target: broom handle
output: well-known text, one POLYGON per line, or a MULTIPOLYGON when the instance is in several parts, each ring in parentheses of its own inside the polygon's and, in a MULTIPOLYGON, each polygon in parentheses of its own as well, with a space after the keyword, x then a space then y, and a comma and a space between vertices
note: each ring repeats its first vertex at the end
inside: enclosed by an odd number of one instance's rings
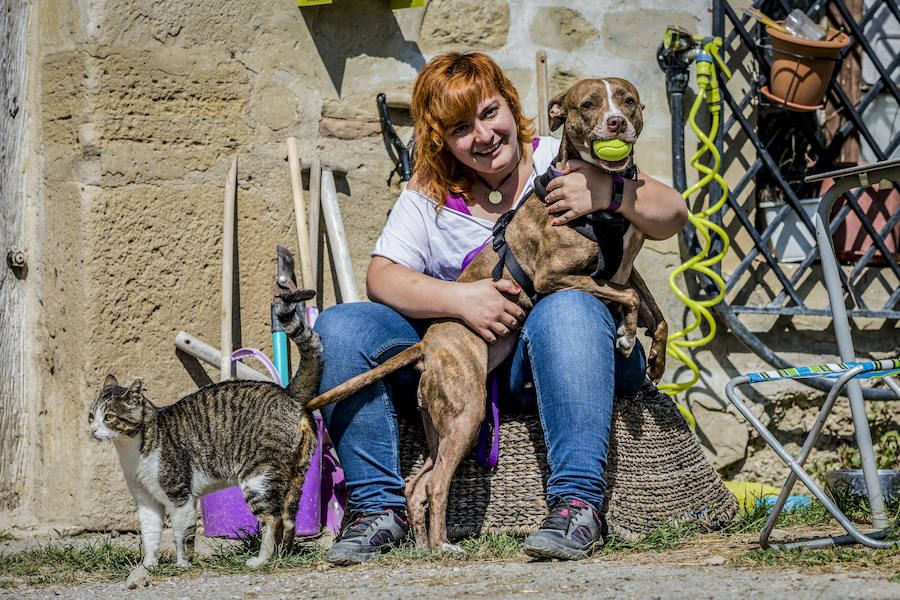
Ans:
POLYGON ((232 322, 234 235, 237 180, 237 156, 234 156, 227 177, 225 187, 224 211, 223 248, 221 334, 220 381, 228 381, 232 375, 232 364, 231 360, 232 344, 232 322))
POLYGON ((301 277, 302 281, 300 286, 304 289, 315 289, 316 283, 311 261, 309 232, 306 217, 306 210, 304 201, 301 174, 301 164, 298 153, 296 139, 288 136, 287 141, 291 184, 298 241, 301 277))

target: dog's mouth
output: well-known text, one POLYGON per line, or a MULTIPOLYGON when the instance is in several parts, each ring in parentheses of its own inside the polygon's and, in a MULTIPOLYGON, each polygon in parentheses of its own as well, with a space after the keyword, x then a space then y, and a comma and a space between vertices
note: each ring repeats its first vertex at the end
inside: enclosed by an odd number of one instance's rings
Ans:
POLYGON ((592 157, 599 162, 603 169, 610 172, 618 172, 626 170, 630 165, 633 159, 633 149, 630 143, 623 140, 623 144, 629 144, 627 151, 623 150, 618 153, 624 155, 620 159, 616 153, 610 152, 613 156, 600 157, 597 153, 592 142, 590 146, 590 152, 592 157))

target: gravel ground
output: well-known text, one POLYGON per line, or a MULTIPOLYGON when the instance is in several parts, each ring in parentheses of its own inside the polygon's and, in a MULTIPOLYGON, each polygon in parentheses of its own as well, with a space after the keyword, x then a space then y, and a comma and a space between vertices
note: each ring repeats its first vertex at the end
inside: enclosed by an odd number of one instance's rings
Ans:
MULTIPOLYGON (((335 568, 322 565, 306 569, 281 570, 271 573, 226 575, 195 570, 182 577, 157 577, 149 587, 126 591, 124 582, 69 586, 0 588, 0 599, 67 598, 75 599, 116 598, 167 600, 238 598, 272 599, 293 598, 363 599, 367 600, 421 598, 440 600, 465 597, 514 598, 654 598, 729 599, 737 597, 776 599, 838 598, 855 599, 900 599, 900 583, 889 583, 886 578, 897 573, 896 567, 835 563, 812 569, 733 566, 728 559, 756 547, 748 537, 741 538, 710 535, 694 538, 670 552, 611 555, 574 563, 558 562, 531 562, 521 555, 510 561, 475 562, 471 561, 375 563, 346 568, 335 568)), ((0 551, 6 553, 47 541, 46 536, 40 541, 25 539, 2 543, 0 551)), ((82 535, 70 539, 56 539, 60 543, 84 543, 92 538, 82 535)), ((135 538, 129 534, 116 539, 116 543, 134 544, 135 538)))

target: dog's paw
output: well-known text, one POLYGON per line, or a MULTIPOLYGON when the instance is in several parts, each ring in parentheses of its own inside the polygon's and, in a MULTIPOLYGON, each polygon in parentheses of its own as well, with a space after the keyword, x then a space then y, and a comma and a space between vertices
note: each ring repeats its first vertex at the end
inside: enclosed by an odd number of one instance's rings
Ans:
POLYGON ((132 570, 126 581, 126 589, 135 589, 139 587, 148 587, 152 580, 149 573, 144 565, 140 565, 132 570))
POLYGON ((189 568, 193 566, 192 562, 191 562, 187 560, 184 559, 176 561, 176 566, 180 567, 181 568, 189 568))
POLYGON ((630 355, 636 343, 636 336, 632 335, 626 335, 619 331, 620 334, 616 341, 616 349, 622 354, 627 357, 630 355))

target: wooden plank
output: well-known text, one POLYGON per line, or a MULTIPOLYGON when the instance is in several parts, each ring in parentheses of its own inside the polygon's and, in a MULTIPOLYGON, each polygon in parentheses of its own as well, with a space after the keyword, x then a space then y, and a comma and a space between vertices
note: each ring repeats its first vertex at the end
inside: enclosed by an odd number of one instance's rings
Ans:
POLYGON ((549 97, 548 83, 547 62, 547 55, 545 50, 538 50, 536 57, 537 85, 538 106, 537 117, 537 133, 540 137, 549 135, 548 111, 549 97))
MULTIPOLYGON (((853 105, 858 105, 862 96, 862 69, 861 65, 862 47, 856 43, 842 61, 836 79, 853 105)), ((837 160, 842 163, 858 163, 860 159, 860 137, 859 132, 855 127, 844 141, 837 160)), ((846 120, 840 113, 840 109, 829 102, 826 108, 826 139, 831 140, 846 120)), ((864 0, 844 0, 844 5, 857 24, 862 17, 864 9, 864 0)), ((834 5, 829 4, 827 9, 830 20, 838 27, 844 26, 845 32, 850 32, 849 28, 834 5)))
POLYGON ((35 259, 38 253, 25 245, 26 199, 27 172, 26 161, 31 161, 29 151, 27 101, 35 83, 26 81, 26 74, 30 72, 28 54, 28 15, 33 6, 23 2, 5 2, 4 7, 4 42, 3 59, 0 63, 0 89, 4 90, 3 109, 0 113, 0 153, 4 158, 0 163, 0 179, 3 183, 4 194, 0 206, 0 261, 0 303, 0 362, 0 511, 27 505, 30 493, 26 486, 33 481, 37 465, 36 450, 43 442, 35 433, 34 421, 39 413, 39 387, 25 385, 27 368, 29 381, 35 381, 34 346, 37 342, 26 334, 26 319, 33 320, 26 305, 27 267, 36 275, 40 275, 35 259), (26 269, 11 269, 4 263, 10 249, 25 252, 26 269))

